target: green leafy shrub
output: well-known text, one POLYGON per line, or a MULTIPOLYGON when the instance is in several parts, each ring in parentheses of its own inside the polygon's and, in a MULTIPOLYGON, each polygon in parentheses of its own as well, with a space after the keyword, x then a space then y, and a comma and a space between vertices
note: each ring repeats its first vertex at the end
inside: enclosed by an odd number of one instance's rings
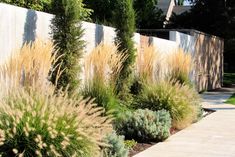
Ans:
POLYGON ((199 96, 197 92, 193 89, 186 85, 182 85, 178 83, 171 84, 173 83, 169 81, 162 81, 156 84, 149 84, 144 87, 141 93, 137 96, 135 104, 137 108, 147 108, 151 110, 156 111, 164 109, 170 112, 172 119, 173 124, 172 122, 173 127, 178 128, 176 129, 181 129, 187 126, 196 120, 197 120, 198 114, 200 111, 199 100, 199 96))
POLYGON ((110 146, 105 148, 103 151, 103 157, 127 157, 128 155, 128 150, 125 146, 124 140, 124 136, 120 136, 118 135, 114 132, 106 136, 105 140, 107 144, 111 145, 110 146))
POLYGON ((118 133, 124 135, 126 139, 134 139, 138 141, 161 141, 167 138, 170 134, 171 121, 170 114, 166 111, 163 110, 159 111, 152 111, 147 109, 143 110, 139 109, 133 112, 126 112, 125 116, 119 118, 118 121, 115 126, 118 133))
POLYGON ((129 149, 129 150, 136 146, 137 142, 136 141, 132 139, 133 140, 125 140, 124 143, 125 143, 125 147, 129 149))
POLYGON ((110 119, 106 117, 102 117, 103 112, 102 108, 96 108, 96 105, 90 101, 84 100, 80 100, 75 97, 68 97, 68 93, 59 93, 55 95, 54 90, 47 87, 46 90, 40 90, 41 86, 39 87, 29 87, 26 89, 16 89, 6 96, 0 101, 0 127, 1 139, 0 154, 3 156, 16 156, 20 155, 29 156, 63 156, 67 157, 75 155, 77 156, 92 157, 100 153, 100 147, 103 137, 108 133, 112 131, 112 128, 110 119))
POLYGON ((136 27, 139 29, 158 29, 163 28, 163 22, 165 21, 165 17, 163 11, 155 6, 157 5, 159 0, 144 0, 146 1, 140 0, 133 0, 134 2, 134 7, 136 14, 136 27))
POLYGON ((84 4, 85 4, 87 8, 89 8, 93 10, 91 16, 92 21, 93 23, 97 23, 103 25, 107 25, 112 26, 113 21, 112 18, 113 14, 114 6, 116 0, 84 0, 84 4))

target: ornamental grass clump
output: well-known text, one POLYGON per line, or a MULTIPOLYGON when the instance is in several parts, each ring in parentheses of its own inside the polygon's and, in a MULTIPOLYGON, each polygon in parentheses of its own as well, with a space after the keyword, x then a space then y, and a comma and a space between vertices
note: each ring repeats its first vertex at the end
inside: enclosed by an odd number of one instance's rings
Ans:
POLYGON ((68 91, 56 90, 55 86, 50 84, 47 77, 51 67, 51 60, 54 60, 52 54, 53 44, 47 50, 47 44, 39 44, 39 47, 35 48, 38 43, 31 43, 31 45, 26 45, 21 49, 20 54, 16 53, 9 62, 0 67, 0 85, 1 89, 0 102, 0 155, 5 156, 66 156, 99 157, 101 153, 101 147, 109 145, 103 140, 105 136, 113 131, 111 123, 112 118, 103 115, 104 109, 96 106, 92 100, 87 99, 83 100, 78 98, 77 94, 68 94, 68 91), (40 55, 34 53, 40 53, 40 55))
POLYGON ((133 112, 126 112, 126 114, 118 119, 118 123, 116 123, 116 129, 119 134, 124 135, 126 139, 134 139, 134 140, 142 142, 159 141, 165 140, 170 134, 171 120, 169 112, 165 111, 166 110, 156 111, 152 111, 147 109, 143 110, 144 109, 139 109, 133 112))
POLYGON ((115 82, 116 82, 121 69, 122 69, 122 62, 126 59, 126 55, 122 54, 118 52, 118 47, 114 45, 110 45, 101 43, 101 44, 96 47, 85 59, 85 84, 81 92, 81 93, 85 98, 90 97, 95 99, 95 103, 96 103, 100 106, 105 108, 107 112, 108 111, 111 111, 116 114, 121 108, 119 101, 116 95, 115 82))
POLYGON ((126 61, 127 55, 120 53, 117 46, 114 45, 101 43, 97 47, 93 49, 89 55, 85 57, 85 80, 89 85, 89 82, 97 79, 105 83, 106 84, 111 84, 115 85, 115 81, 116 82, 120 72, 123 67, 122 62, 126 61))
POLYGON ((92 101, 79 99, 75 96, 68 96, 68 94, 63 92, 55 93, 54 87, 48 87, 42 90, 40 87, 31 87, 27 89, 16 89, 0 100, 0 131, 1 135, 0 152, 1 156, 18 156, 22 155, 27 156, 77 156, 92 157, 97 156, 100 152, 100 146, 106 145, 102 140, 104 136, 112 131, 111 120, 110 118, 101 116, 103 113, 103 109, 95 106, 92 101))
POLYGON ((6 88, 8 88, 11 86, 29 86, 35 84, 33 83, 47 84, 48 82, 48 75, 51 69, 51 65, 56 61, 55 56, 56 52, 54 50, 54 47, 51 41, 44 42, 40 40, 36 40, 35 42, 23 45, 23 47, 15 52, 13 54, 5 64, 0 65, 0 80, 2 85, 4 85, 4 82, 7 83, 6 88), (54 51, 54 55, 53 54, 54 51))
POLYGON ((186 85, 181 85, 180 83, 169 81, 161 81, 155 84, 149 84, 144 86, 143 89, 139 95, 137 96, 135 104, 137 108, 143 108, 143 109, 147 108, 151 110, 156 111, 164 109, 170 112, 170 113, 172 120, 172 126, 177 129, 181 129, 186 127, 192 123, 192 122, 196 121, 201 110, 199 98, 199 96, 196 91, 192 88, 186 85))
POLYGON ((171 53, 167 59, 167 60, 169 71, 167 75, 169 77, 167 78, 173 81, 177 81, 182 84, 192 84, 189 82, 191 82, 189 77, 192 69, 192 65, 193 63, 191 54, 189 53, 184 52, 183 49, 178 48, 175 52, 171 53))
POLYGON ((136 60, 136 64, 137 74, 138 78, 139 78, 145 81, 150 82, 154 82, 160 79, 160 72, 161 66, 160 61, 161 57, 159 53, 154 46, 150 45, 146 46, 144 46, 141 50, 141 52, 138 52, 136 60))

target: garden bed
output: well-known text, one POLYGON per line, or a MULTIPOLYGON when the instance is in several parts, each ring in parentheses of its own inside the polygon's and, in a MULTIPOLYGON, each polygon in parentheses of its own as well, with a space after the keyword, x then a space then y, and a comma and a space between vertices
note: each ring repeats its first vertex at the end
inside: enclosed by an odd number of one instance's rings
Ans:
MULTIPOLYGON (((149 143, 137 143, 129 152, 129 157, 132 157, 137 154, 153 146, 159 142, 151 142, 149 143)), ((204 118, 209 115, 215 112, 214 110, 207 109, 203 109, 203 113, 202 117, 204 118)), ((170 130, 170 134, 173 135, 180 131, 181 130, 174 129, 176 128, 171 128, 170 130)))

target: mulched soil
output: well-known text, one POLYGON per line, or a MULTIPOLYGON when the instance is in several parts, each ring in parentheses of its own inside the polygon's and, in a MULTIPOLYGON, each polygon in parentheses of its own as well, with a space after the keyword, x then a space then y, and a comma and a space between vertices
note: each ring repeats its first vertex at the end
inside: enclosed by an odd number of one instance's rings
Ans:
MULTIPOLYGON (((137 143, 129 152, 129 157, 131 157, 147 149, 156 144, 157 144, 156 142, 152 142, 150 143, 137 143)), ((204 109, 205 114, 204 115, 203 117, 207 116, 212 113, 215 111, 213 111, 208 109, 204 109)), ((175 134, 181 130, 174 129, 176 128, 172 128, 170 129, 170 133, 171 135, 175 134)))
POLYGON ((129 156, 130 157, 131 157, 139 153, 140 152, 141 152, 147 149, 156 144, 157 143, 137 143, 132 149, 131 151, 130 149, 129 156))
MULTIPOLYGON (((133 149, 129 151, 129 157, 131 157, 147 149, 156 144, 158 143, 154 142, 151 142, 149 143, 138 143, 132 148, 133 149)), ((170 130, 170 134, 172 135, 178 132, 179 131, 181 131, 174 128, 171 128, 170 130)))

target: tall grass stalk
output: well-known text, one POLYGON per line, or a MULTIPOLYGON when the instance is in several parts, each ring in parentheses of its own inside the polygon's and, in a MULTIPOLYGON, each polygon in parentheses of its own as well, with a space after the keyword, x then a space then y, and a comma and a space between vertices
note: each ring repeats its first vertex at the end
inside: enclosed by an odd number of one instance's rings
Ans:
POLYGON ((160 55, 154 46, 146 46, 148 45, 144 46, 142 50, 139 50, 137 57, 136 62, 137 73, 139 78, 143 79, 148 82, 153 82, 157 80, 159 80, 160 76, 160 67, 161 69, 160 62, 160 55))
POLYGON ((118 46, 101 43, 100 45, 99 45, 94 49, 92 51, 85 59, 85 78, 86 82, 93 81, 91 80, 97 79, 103 82, 108 83, 115 83, 122 68, 122 62, 128 57, 124 54, 119 52, 118 50, 118 46))
POLYGON ((117 116, 117 115, 121 109, 120 103, 117 97, 117 91, 115 87, 119 74, 122 68, 122 62, 127 58, 125 54, 121 53, 119 53, 118 48, 117 46, 102 43, 96 47, 85 59, 85 83, 84 87, 81 92, 83 96, 87 98, 88 97, 94 98, 96 103, 100 106, 105 108, 107 113, 107 111, 112 111, 113 115, 117 116))
POLYGON ((201 111, 200 103, 200 99, 198 93, 192 88, 187 85, 183 85, 177 82, 169 81, 160 81, 156 84, 148 84, 144 85, 143 89, 136 99, 136 107, 145 109, 146 108, 155 111, 164 109, 170 112, 172 120, 172 124, 174 128, 181 129, 186 127, 189 125, 193 122, 197 120, 199 115, 201 111))
POLYGON ((50 84, 47 78, 53 62, 56 58, 52 55, 53 45, 50 43, 37 42, 30 45, 26 45, 9 60, 9 62, 1 66, 0 71, 1 76, 0 81, 1 92, 0 99, 0 156, 66 156, 64 157, 76 156, 90 157, 99 156, 101 147, 108 146, 103 140, 105 136, 113 131, 111 123, 112 117, 104 116, 104 109, 96 106, 92 100, 78 98, 77 94, 72 94, 67 91, 56 90, 55 86, 50 84))
POLYGON ((32 86, 26 89, 22 88, 16 88, 2 99, 0 101, 0 130, 1 134, 0 153, 4 156, 8 156, 24 154, 26 156, 74 156, 72 155, 78 156, 91 157, 95 156, 101 152, 100 147, 107 145, 102 141, 106 134, 112 132, 111 119, 103 116, 103 108, 97 108, 95 104, 88 100, 82 100, 75 96, 68 96, 68 92, 61 92, 54 94, 56 89, 52 86, 47 86, 46 90, 38 86, 32 86), (15 148, 16 152, 13 151, 15 148))
POLYGON ((169 79, 172 80, 179 81, 181 84, 186 83, 186 84, 190 83, 190 81, 189 76, 193 66, 193 63, 191 54, 189 53, 184 52, 184 50, 179 48, 176 51, 169 55, 168 59, 167 60, 169 70, 168 75, 167 73, 169 79))
POLYGON ((52 42, 48 41, 49 42, 45 42, 38 40, 37 40, 33 43, 25 44, 22 48, 18 50, 11 56, 7 62, 1 65, 0 66, 0 80, 6 82, 8 87, 13 85, 16 86, 26 86, 34 84, 36 82, 40 82, 42 85, 49 82, 46 80, 48 79, 48 75, 51 69, 51 65, 55 62, 55 55, 53 55, 54 49, 52 42))

